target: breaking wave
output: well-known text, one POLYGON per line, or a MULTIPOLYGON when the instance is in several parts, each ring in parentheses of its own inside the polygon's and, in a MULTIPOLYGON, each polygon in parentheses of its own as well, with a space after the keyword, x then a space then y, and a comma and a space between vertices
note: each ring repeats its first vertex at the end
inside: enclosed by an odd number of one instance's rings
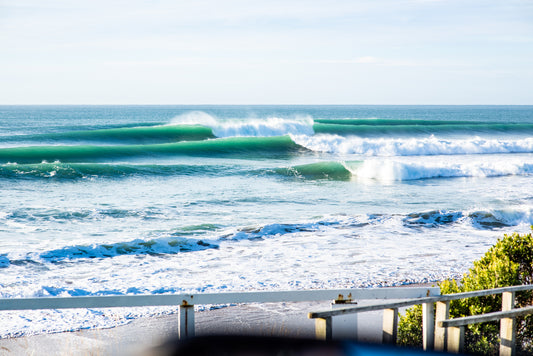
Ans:
POLYGON ((192 253, 210 249, 219 249, 223 243, 234 243, 244 240, 260 240, 283 237, 289 237, 293 234, 330 234, 336 231, 335 235, 344 234, 350 239, 361 229, 391 224, 408 229, 426 229, 443 228, 458 224, 465 225, 478 230, 491 230, 522 225, 531 225, 533 221, 533 209, 528 207, 521 208, 502 210, 473 210, 467 211, 439 210, 416 212, 405 214, 366 214, 354 216, 332 216, 313 221, 298 223, 277 223, 260 226, 243 227, 234 230, 211 224, 186 227, 170 232, 166 236, 152 239, 138 239, 122 242, 67 246, 38 253, 28 253, 24 256, 11 256, 7 254, 0 255, 0 268, 7 268, 12 265, 54 263, 61 263, 75 260, 112 258, 124 255, 146 255, 161 256, 188 252, 192 253))
POLYGON ((431 162, 423 163, 401 162, 388 159, 384 160, 368 160, 364 162, 356 168, 352 170, 352 174, 359 178, 370 179, 381 181, 404 181, 424 179, 469 177, 494 177, 514 175, 528 175, 533 174, 533 163, 523 163, 518 161, 480 162, 461 163, 431 162))
POLYGON ((84 130, 78 130, 52 133, 29 135, 20 135, 8 137, 2 137, 1 141, 6 142, 76 142, 97 142, 115 144, 157 143, 206 140, 206 139, 215 138, 210 128, 198 125, 157 125, 153 126, 123 127, 102 129, 84 130))
POLYGON ((139 157, 158 157, 186 155, 193 156, 239 155, 243 158, 249 156, 254 157, 268 155, 291 154, 303 150, 287 136, 279 137, 244 137, 208 140, 202 141, 190 141, 174 143, 137 145, 101 146, 80 145, 72 146, 61 145, 57 146, 38 146, 7 148, 0 149, 0 162, 7 163, 40 163, 44 161, 51 162, 57 161, 64 162, 92 162, 139 157))
POLYGON ((348 181, 357 178, 388 182, 427 179, 471 177, 476 178, 527 175, 533 174, 533 162, 524 162, 520 160, 500 160, 489 162, 483 162, 471 161, 467 163, 443 162, 404 162, 388 158, 383 160, 377 159, 370 159, 362 161, 324 161, 284 167, 252 169, 237 165, 151 164, 74 163, 64 163, 60 162, 28 164, 0 164, 0 179, 39 179, 70 180, 100 178, 118 179, 139 176, 159 176, 163 177, 182 176, 205 176, 256 175, 271 174, 284 177, 311 180, 317 180, 324 179, 329 180, 348 181))
POLYGON ((527 138, 511 140, 485 139, 477 137, 469 139, 441 139, 433 136, 426 138, 381 138, 377 139, 352 137, 344 137, 336 135, 318 135, 314 136, 292 135, 294 142, 312 151, 341 154, 353 154, 365 156, 407 156, 430 155, 450 155, 483 154, 522 153, 533 153, 533 138, 527 138))
POLYGON ((164 238, 148 240, 137 239, 132 241, 109 244, 95 244, 87 246, 78 245, 65 247, 60 249, 45 252, 40 254, 40 259, 51 262, 58 262, 66 260, 71 260, 83 258, 109 258, 124 255, 148 255, 174 254, 182 252, 198 251, 208 249, 218 248, 218 245, 201 240, 197 240, 174 237, 172 238, 164 238))
POLYGON ((313 135, 313 120, 309 117, 284 118, 276 117, 258 118, 236 119, 228 119, 222 120, 203 112, 189 112, 173 119, 171 125, 200 125, 210 128, 215 136, 220 138, 235 137, 263 137, 282 136, 290 134, 294 134, 313 135))

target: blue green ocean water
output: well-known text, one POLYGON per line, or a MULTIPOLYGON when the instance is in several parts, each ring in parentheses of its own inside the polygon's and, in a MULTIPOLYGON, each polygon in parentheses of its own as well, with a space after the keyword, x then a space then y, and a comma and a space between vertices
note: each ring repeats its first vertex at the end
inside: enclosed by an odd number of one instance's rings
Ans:
MULTIPOLYGON (((431 281, 460 276, 504 233, 528 231, 533 221, 533 106, 0 106, 0 298, 29 297, 299 289, 385 286, 431 281)), ((15 335, 116 325, 146 314, 161 313, 161 309, 103 312, 97 311, 40 313, 11 314, 9 321, 0 326, 0 335, 15 335)))

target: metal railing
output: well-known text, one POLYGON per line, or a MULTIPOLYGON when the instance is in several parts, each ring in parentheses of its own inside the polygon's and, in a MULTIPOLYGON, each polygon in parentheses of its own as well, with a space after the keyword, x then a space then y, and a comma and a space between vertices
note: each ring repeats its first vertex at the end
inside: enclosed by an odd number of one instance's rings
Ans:
POLYGON ((469 292, 418 298, 396 302, 383 303, 365 306, 348 307, 339 309, 308 313, 308 317, 316 320, 315 324, 316 336, 322 339, 331 339, 333 334, 333 327, 332 318, 336 316, 383 310, 383 334, 382 339, 383 343, 396 343, 398 323, 398 308, 422 304, 423 309, 422 327, 423 333, 423 350, 431 350, 457 352, 461 352, 464 344, 464 325, 496 320, 501 320, 500 335, 500 355, 514 355, 515 351, 516 326, 513 318, 520 315, 533 314, 533 307, 529 307, 512 310, 514 306, 516 292, 533 290, 533 285, 522 285, 469 292), (502 294, 502 311, 461 318, 449 319, 449 313, 450 301, 468 298, 487 296, 497 294, 502 294))
POLYGON ((394 287, 392 288, 369 288, 326 290, 278 291, 215 293, 185 294, 151 295, 90 296, 74 297, 13 298, 0 299, 0 311, 52 309, 94 308, 136 307, 159 306, 179 306, 178 336, 180 339, 195 336, 194 305, 227 304, 297 302, 310 301, 347 301, 373 299, 393 299, 416 298, 440 294, 439 288, 431 287, 394 287))

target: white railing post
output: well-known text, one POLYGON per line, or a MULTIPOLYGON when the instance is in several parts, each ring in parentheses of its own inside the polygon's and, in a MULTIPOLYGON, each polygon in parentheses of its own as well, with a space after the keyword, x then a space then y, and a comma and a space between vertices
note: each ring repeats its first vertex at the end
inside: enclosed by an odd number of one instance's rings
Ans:
POLYGON ((385 344, 396 344, 397 339, 398 321, 398 308, 394 308, 390 309, 383 309, 383 331, 382 342, 385 344))
POLYGON ((436 351, 446 351, 447 337, 447 331, 445 327, 441 327, 438 323, 449 318, 449 311, 450 301, 440 301, 436 303, 435 331, 435 337, 434 346, 436 351))
POLYGON ((434 349, 435 327, 435 310, 434 303, 422 303, 422 318, 423 340, 423 350, 429 351, 434 349))
POLYGON ((315 334, 317 339, 322 340, 331 340, 332 338, 332 317, 327 317, 325 318, 317 318, 315 322, 315 334))
POLYGON ((193 305, 184 304, 179 306, 179 316, 178 335, 178 339, 182 340, 188 338, 194 337, 195 335, 194 307, 193 305))
MULTIPOLYGON (((516 347, 516 325, 515 318, 502 318, 500 321, 500 356, 514 356, 516 347)), ((502 295, 502 311, 509 311, 514 308, 515 298, 515 292, 503 292, 502 295)))
POLYGON ((462 353, 464 348, 465 329, 464 325, 459 327, 449 327, 447 334, 447 352, 452 353, 462 353))

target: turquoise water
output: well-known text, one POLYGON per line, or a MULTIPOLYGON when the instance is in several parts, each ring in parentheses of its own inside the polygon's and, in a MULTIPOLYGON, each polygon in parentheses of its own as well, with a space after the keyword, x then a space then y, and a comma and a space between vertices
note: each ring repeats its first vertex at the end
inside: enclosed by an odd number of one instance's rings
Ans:
MULTIPOLYGON (((0 297, 94 295, 243 290, 272 290, 380 286, 439 280, 459 276, 504 233, 528 231, 533 221, 533 106, 0 106, 0 297)), ((82 317, 70 311, 54 312, 53 317, 34 312, 31 319, 15 313, 0 331, 4 335, 115 325, 141 315, 162 312, 151 310, 106 313, 87 311, 82 317)))

